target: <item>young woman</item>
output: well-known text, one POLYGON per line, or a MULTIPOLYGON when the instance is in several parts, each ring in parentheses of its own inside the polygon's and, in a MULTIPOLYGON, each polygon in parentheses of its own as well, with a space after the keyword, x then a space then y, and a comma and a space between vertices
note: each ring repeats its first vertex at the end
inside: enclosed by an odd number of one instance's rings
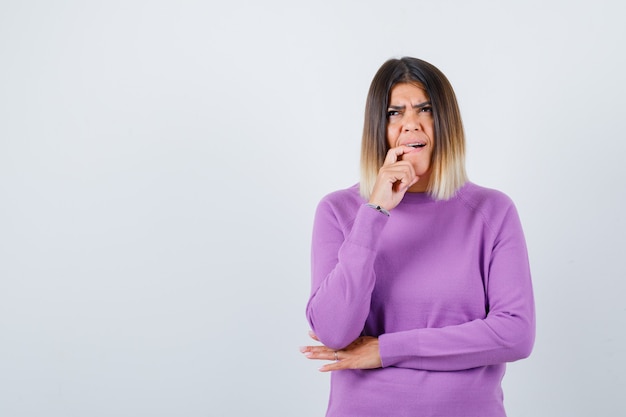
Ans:
POLYGON ((306 309, 312 337, 323 344, 300 348, 307 358, 333 361, 322 366, 321 371, 332 371, 327 417, 408 416, 505 417, 501 385, 506 363, 527 357, 533 346, 535 330, 534 304, 527 252, 521 225, 513 202, 501 192, 477 186, 467 180, 464 164, 465 148, 463 127, 455 95, 447 78, 434 66, 420 59, 406 57, 385 62, 372 80, 367 98, 361 156, 362 177, 358 185, 329 194, 320 201, 315 217, 312 245, 312 292, 306 309))

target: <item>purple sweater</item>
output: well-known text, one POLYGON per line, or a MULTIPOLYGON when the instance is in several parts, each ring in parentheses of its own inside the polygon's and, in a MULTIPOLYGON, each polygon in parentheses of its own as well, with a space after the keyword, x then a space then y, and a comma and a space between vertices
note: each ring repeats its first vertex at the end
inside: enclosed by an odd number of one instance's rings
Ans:
POLYGON ((407 416, 474 417, 505 417, 501 385, 506 363, 527 357, 533 346, 535 330, 534 304, 527 252, 519 217, 511 200, 502 193, 467 182, 450 201, 435 201, 427 193, 407 193, 389 217, 367 206, 356 186, 329 194, 320 202, 315 215, 312 245, 312 292, 307 308, 307 316, 313 330, 326 346, 340 350, 362 335, 379 337, 382 368, 371 370, 343 370, 332 373, 327 417, 407 416))

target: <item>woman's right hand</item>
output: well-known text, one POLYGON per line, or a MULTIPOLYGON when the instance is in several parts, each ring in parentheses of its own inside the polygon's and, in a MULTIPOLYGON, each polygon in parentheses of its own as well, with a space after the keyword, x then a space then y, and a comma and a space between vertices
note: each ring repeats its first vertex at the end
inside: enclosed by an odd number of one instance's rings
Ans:
POLYGON ((408 162, 400 159, 403 154, 412 150, 412 148, 405 146, 399 146, 389 150, 385 158, 383 165, 380 169, 372 192, 369 201, 369 203, 379 206, 389 211, 396 207, 400 202, 409 188, 420 179, 416 175, 414 167, 408 162))

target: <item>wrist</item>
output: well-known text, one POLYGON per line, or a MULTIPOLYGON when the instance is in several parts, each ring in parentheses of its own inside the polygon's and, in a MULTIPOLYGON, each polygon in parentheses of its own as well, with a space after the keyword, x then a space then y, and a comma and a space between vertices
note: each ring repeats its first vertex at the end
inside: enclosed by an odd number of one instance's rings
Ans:
POLYGON ((390 216, 390 212, 379 205, 372 203, 367 203, 366 205, 371 208, 376 210, 381 213, 387 216, 390 216))

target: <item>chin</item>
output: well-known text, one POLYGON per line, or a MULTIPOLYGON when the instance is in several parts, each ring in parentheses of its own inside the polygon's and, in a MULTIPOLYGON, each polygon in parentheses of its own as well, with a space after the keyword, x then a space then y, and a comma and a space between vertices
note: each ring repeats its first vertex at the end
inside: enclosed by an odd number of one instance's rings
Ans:
POLYGON ((430 166, 430 164, 426 163, 420 163, 419 161, 415 161, 417 162, 412 164, 415 171, 416 175, 421 177, 422 176, 429 175, 431 171, 430 166))
POLYGON ((418 169, 417 167, 413 167, 415 168, 416 175, 420 178, 418 181, 419 183, 428 182, 430 177, 431 172, 430 167, 426 169, 418 169))

